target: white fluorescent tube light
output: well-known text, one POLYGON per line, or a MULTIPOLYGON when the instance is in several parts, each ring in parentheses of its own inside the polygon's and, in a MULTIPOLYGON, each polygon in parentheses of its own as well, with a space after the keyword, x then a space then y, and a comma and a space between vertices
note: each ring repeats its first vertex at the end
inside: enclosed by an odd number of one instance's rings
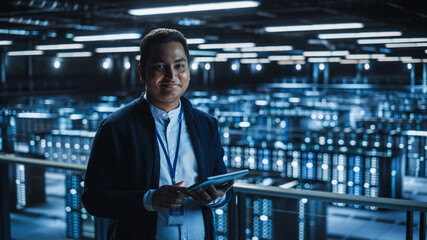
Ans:
POLYGON ((135 33, 125 33, 123 34, 113 34, 97 35, 81 36, 77 36, 73 37, 73 41, 79 42, 92 41, 103 41, 120 40, 137 39, 141 38, 141 34, 135 33))
POLYGON ((321 62, 319 63, 326 62, 339 62, 343 59, 336 57, 334 58, 307 58, 308 62, 318 63, 321 62))
POLYGON ((255 58, 259 55, 256 53, 219 53, 215 56, 218 58, 255 58))
POLYGON ((241 58, 240 63, 245 64, 260 63, 270 63, 270 61, 271 60, 267 59, 263 58, 265 59, 242 59, 241 58))
POLYGON ((280 26, 264 27, 265 31, 270 32, 285 32, 304 31, 313 31, 324 30, 343 29, 347 29, 362 28, 365 26, 361 23, 339 23, 337 24, 321 24, 305 25, 285 26, 280 26))
POLYGON ((361 60, 347 59, 343 59, 339 62, 342 64, 361 64, 368 63, 371 61, 367 60, 361 60))
POLYGON ((401 36, 403 32, 397 31, 390 31, 386 32, 368 32, 348 33, 337 33, 323 34, 319 34, 318 37, 320 39, 336 39, 353 38, 357 38, 376 37, 388 37, 401 36))
POLYGON ((255 43, 219 43, 217 44, 202 44, 197 47, 200 49, 224 49, 241 48, 254 47, 255 45, 255 43))
POLYGON ((278 61, 277 64, 280 65, 291 65, 300 64, 304 64, 307 62, 303 61, 278 61))
POLYGON ((11 45, 12 43, 12 41, 8 40, 0 40, 0 45, 4 45, 2 46, 7 45, 11 45))
POLYGON ((127 52, 138 52, 140 51, 140 47, 107 47, 103 48, 97 48, 96 47, 95 52, 100 53, 110 53, 127 52))
POLYGON ((12 51, 8 52, 8 56, 28 56, 39 55, 43 55, 43 51, 37 50, 27 50, 25 51, 12 51))
POLYGON ((190 55, 207 56, 216 56, 217 52, 213 51, 196 50, 195 50, 189 50, 190 55))
POLYGON ((373 59, 382 58, 386 57, 385 54, 351 54, 346 56, 344 56, 348 59, 373 59))
POLYGON ((293 47, 291 46, 257 46, 259 47, 243 48, 240 50, 244 52, 249 52, 251 51, 256 52, 273 51, 288 51, 293 50, 293 47))
POLYGON ((260 3, 257 1, 234 1, 230 2, 222 2, 210 3, 194 4, 182 5, 163 7, 144 8, 136 9, 131 9, 127 12, 132 15, 139 16, 153 15, 164 14, 183 13, 188 12, 195 12, 217 10, 235 9, 242 8, 249 8, 258 7, 260 3))
POLYGON ((193 44, 202 44, 206 42, 206 40, 202 38, 195 38, 191 39, 186 39, 188 45, 193 44))
POLYGON ((304 60, 305 58, 304 56, 300 55, 279 55, 275 56, 269 56, 268 59, 272 61, 278 61, 295 60, 304 60))
POLYGON ((427 47, 427 42, 423 43, 397 43, 385 44, 386 48, 400 48, 417 47, 427 47))
POLYGON ((305 56, 313 57, 314 56, 344 56, 349 55, 349 51, 304 51, 303 54, 305 56))
POLYGON ((409 59, 407 60, 402 60, 403 63, 427 63, 427 59, 409 59))
POLYGON ((92 53, 90 52, 64 52, 62 53, 57 53, 57 57, 91 57, 92 55, 92 53))
POLYGON ((81 49, 85 46, 83 44, 79 44, 78 43, 74 44, 64 44, 46 45, 37 45, 35 48, 38 50, 59 50, 76 49, 81 49))
POLYGON ((390 39, 361 39, 357 40, 357 43, 360 44, 379 44, 396 43, 401 43, 420 42, 427 42, 427 38, 392 38, 390 39))
POLYGON ((195 62, 226 62, 227 60, 226 58, 222 58, 210 57, 196 57, 192 60, 195 62))
POLYGON ((400 61, 400 58, 398 57, 386 57, 382 58, 378 58, 377 60, 380 62, 387 62, 400 61))

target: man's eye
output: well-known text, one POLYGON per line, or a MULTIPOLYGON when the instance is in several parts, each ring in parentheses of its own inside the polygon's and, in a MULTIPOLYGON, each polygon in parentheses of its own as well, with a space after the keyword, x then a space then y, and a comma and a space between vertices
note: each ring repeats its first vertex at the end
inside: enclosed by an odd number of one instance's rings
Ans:
POLYGON ((185 65, 183 64, 177 64, 176 67, 177 69, 181 69, 185 68, 185 65))
POLYGON ((163 65, 155 65, 154 64, 153 69, 157 70, 161 70, 165 68, 164 67, 163 65))

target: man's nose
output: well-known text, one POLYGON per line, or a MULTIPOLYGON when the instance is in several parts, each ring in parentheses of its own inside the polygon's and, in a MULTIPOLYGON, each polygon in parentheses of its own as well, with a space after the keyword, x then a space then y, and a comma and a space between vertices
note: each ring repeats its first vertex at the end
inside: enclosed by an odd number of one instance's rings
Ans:
POLYGON ((166 67, 165 78, 173 80, 177 74, 177 71, 172 67, 168 67, 167 69, 166 67))

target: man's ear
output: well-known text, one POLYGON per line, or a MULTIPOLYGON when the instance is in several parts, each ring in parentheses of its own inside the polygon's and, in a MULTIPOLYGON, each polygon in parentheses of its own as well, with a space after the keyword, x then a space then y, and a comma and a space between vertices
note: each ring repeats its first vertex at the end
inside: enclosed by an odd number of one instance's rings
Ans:
POLYGON ((140 62, 138 65, 138 70, 141 82, 144 83, 145 83, 144 70, 140 62))

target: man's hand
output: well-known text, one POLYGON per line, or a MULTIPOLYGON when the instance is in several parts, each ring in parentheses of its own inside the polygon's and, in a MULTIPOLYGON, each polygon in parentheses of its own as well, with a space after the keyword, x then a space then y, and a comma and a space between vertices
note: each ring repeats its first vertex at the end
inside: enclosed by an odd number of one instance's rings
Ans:
POLYGON ((179 208, 185 201, 185 198, 189 196, 187 195, 188 191, 188 188, 184 187, 184 181, 182 181, 174 185, 166 185, 162 186, 156 190, 153 194, 152 199, 152 205, 155 210, 175 208, 179 208))
POLYGON ((215 188, 212 184, 210 185, 209 186, 207 190, 200 188, 190 192, 189 195, 196 201, 200 204, 205 205, 210 203, 219 197, 221 197, 226 194, 227 191, 231 188, 234 183, 234 180, 229 181, 226 185, 219 188, 215 188))

